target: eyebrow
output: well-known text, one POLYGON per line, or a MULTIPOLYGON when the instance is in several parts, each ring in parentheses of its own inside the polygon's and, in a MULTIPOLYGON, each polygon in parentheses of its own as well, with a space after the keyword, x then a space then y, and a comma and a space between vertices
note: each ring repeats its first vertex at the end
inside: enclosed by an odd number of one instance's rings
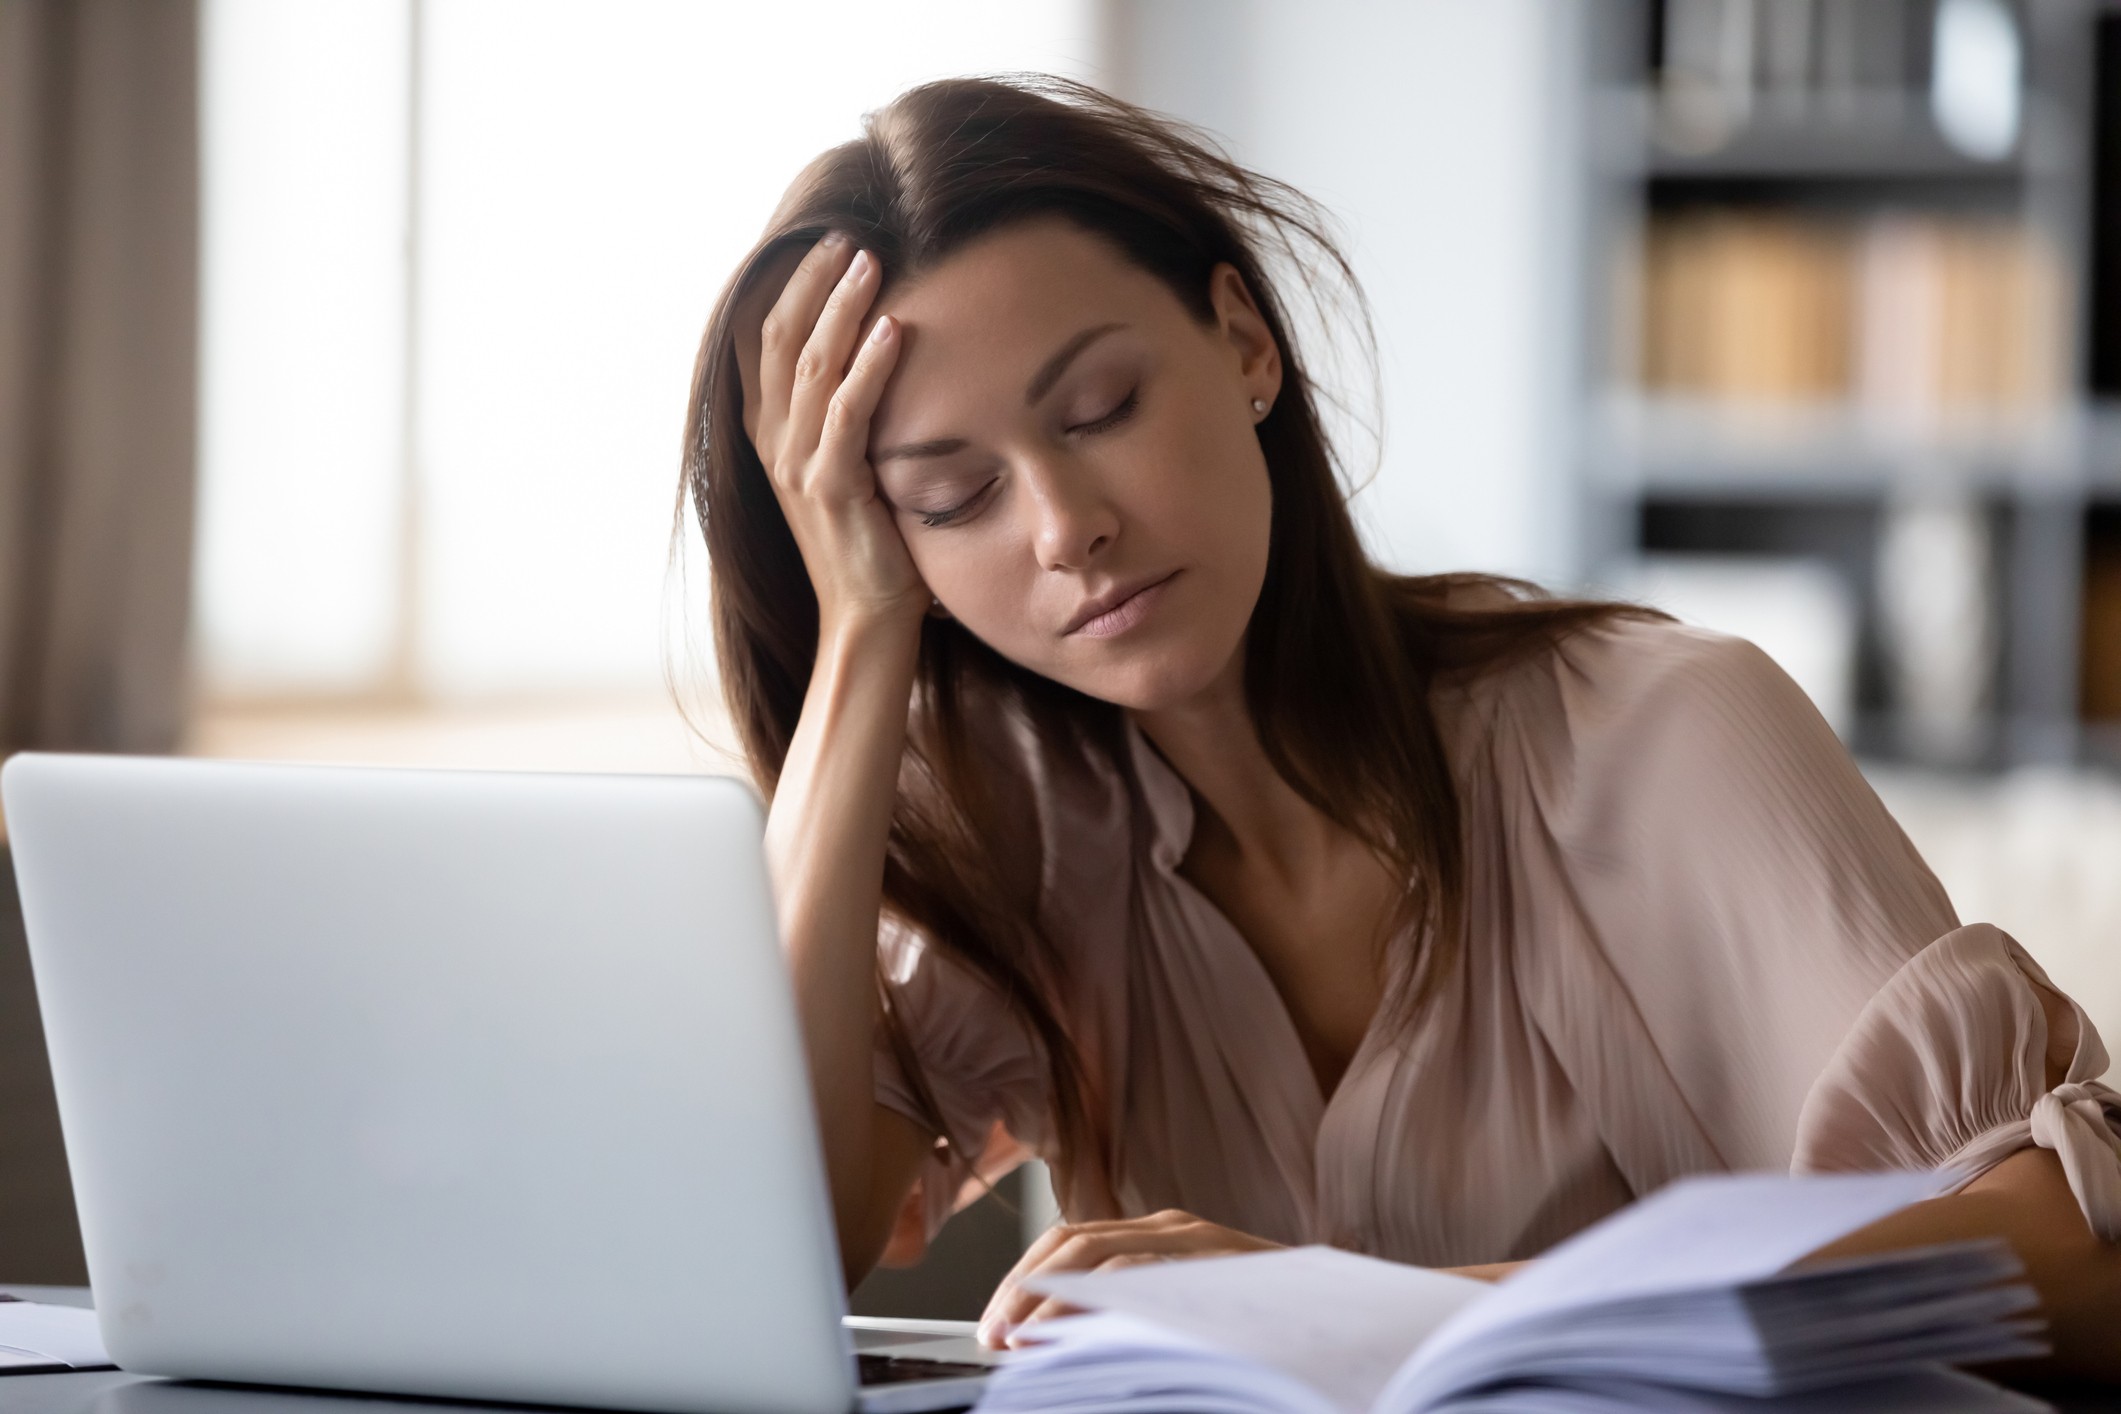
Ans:
POLYGON ((1075 335, 1041 366, 1027 386, 1025 398, 1026 406, 1034 405, 1050 391, 1076 357, 1100 338, 1125 327, 1124 323, 1112 322, 1086 329, 1075 335))
MULTIPOLYGON (((1075 359, 1088 347, 1104 336, 1128 327, 1123 322, 1112 322, 1086 329, 1073 336, 1041 366, 1026 386, 1025 406, 1033 406, 1052 389, 1075 359)), ((887 447, 872 455, 872 464, 904 459, 930 459, 952 455, 969 445, 962 437, 945 437, 887 447)))
POLYGON ((968 444, 964 438, 948 437, 912 443, 901 444, 881 450, 872 456, 872 464, 879 464, 887 460, 936 458, 950 455, 965 448, 968 444))

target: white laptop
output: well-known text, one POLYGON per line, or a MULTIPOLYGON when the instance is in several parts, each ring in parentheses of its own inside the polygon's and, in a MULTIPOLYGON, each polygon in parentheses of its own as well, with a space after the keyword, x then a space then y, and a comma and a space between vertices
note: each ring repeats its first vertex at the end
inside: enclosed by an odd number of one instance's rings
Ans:
POLYGON ((768 895, 758 806, 738 783, 706 778, 495 774, 18 754, 0 782, 96 1307, 107 1349, 124 1369, 177 1377, 647 1410, 833 1414, 943 1408, 973 1402, 987 1358, 961 1323, 844 1324, 844 1295, 798 1031, 768 895))

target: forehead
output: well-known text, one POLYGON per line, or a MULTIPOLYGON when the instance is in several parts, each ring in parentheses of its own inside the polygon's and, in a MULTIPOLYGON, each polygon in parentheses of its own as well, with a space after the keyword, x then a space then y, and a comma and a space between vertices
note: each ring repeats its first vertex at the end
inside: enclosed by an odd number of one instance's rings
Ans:
POLYGON ((905 334, 903 352, 877 420, 886 421, 894 411, 951 392, 1009 385, 1020 400, 1024 384, 1059 345, 1086 327, 1119 321, 1151 334, 1168 322, 1186 322, 1184 310, 1161 282, 1126 261, 1108 242, 1060 221, 1040 221, 1011 227, 977 240, 901 286, 887 289, 875 312, 897 318, 905 334))

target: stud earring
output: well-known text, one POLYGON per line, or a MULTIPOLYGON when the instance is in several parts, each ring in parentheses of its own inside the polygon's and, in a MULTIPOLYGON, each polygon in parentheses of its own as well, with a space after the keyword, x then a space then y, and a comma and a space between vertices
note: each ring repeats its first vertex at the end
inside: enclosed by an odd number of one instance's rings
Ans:
POLYGON ((1264 399, 1255 397, 1251 401, 1251 409, 1257 415, 1263 416, 1268 410, 1268 404, 1264 399))

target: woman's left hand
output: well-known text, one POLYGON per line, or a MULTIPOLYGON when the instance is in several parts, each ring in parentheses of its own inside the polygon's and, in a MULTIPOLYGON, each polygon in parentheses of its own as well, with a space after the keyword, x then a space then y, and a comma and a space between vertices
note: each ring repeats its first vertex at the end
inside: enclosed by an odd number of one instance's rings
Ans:
POLYGON ((1027 1324, 1070 1311, 1065 1303, 1024 1289, 1021 1284, 1028 1277, 1049 1273, 1109 1270, 1150 1262, 1227 1255, 1276 1249, 1282 1245, 1209 1222, 1183 1211, 1167 1210, 1143 1218, 1055 1225, 1037 1239, 996 1290, 979 1325, 979 1340, 995 1350, 1018 1343, 1017 1335, 1027 1324))

